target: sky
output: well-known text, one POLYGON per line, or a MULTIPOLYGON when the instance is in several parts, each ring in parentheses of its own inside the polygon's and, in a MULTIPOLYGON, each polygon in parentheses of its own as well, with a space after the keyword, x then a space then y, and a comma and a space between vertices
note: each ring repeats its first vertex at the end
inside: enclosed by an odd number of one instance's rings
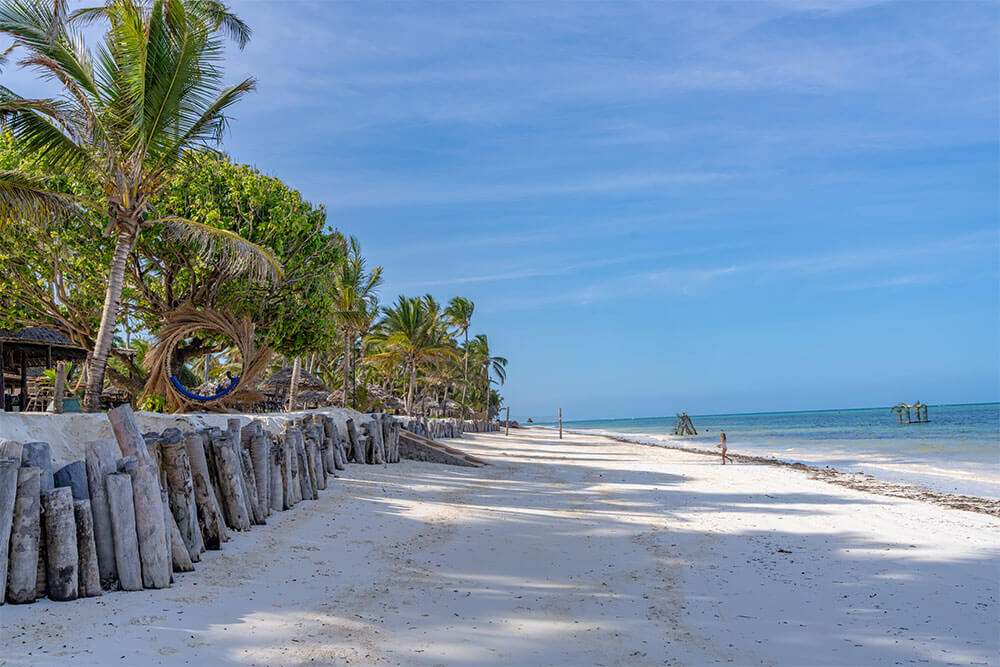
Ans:
POLYGON ((236 108, 223 150, 298 189, 309 201, 326 207, 330 224, 360 239, 370 263, 384 265, 383 301, 431 292, 440 302, 461 294, 477 304, 471 333, 487 332, 492 350, 509 359, 502 395, 514 416, 552 417, 561 406, 568 419, 883 406, 919 399, 931 404, 1000 400, 1000 4, 968 2, 792 2, 357 3, 238 1, 231 4, 255 31, 248 47, 230 52, 226 77, 256 76, 259 89, 236 108))

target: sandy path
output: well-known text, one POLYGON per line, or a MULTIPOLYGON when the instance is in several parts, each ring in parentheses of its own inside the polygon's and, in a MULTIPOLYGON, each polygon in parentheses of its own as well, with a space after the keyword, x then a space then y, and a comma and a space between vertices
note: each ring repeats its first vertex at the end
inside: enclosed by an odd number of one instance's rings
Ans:
POLYGON ((0 607, 3 642, 1 664, 115 663, 120 664, 630 664, 995 664, 999 650, 1000 519, 909 500, 876 496, 811 479, 795 470, 759 465, 722 466, 704 456, 577 435, 558 441, 542 430, 466 437, 461 446, 494 464, 481 470, 412 462, 387 467, 353 466, 315 502, 308 502, 226 545, 167 591, 111 594, 77 602, 0 607))

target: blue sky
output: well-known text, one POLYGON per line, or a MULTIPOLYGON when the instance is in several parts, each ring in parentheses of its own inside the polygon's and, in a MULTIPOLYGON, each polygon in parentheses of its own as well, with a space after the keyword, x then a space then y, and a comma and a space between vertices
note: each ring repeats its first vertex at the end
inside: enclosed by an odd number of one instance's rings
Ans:
POLYGON ((998 4, 967 2, 929 3, 805 2, 759 3, 233 3, 256 33, 246 51, 231 54, 229 78, 254 74, 260 89, 237 109, 224 149, 299 189, 310 201, 327 207, 331 224, 360 238, 371 262, 385 265, 384 301, 401 294, 466 295, 478 304, 472 332, 488 332, 493 349, 510 359, 504 395, 515 415, 589 418, 883 405, 917 398, 933 403, 1000 399, 1000 249, 998 4))
POLYGON ((384 299, 430 292, 442 300, 461 293, 477 302, 474 324, 511 363, 503 394, 515 415, 552 415, 560 405, 573 418, 890 405, 901 400, 980 401, 1000 399, 1000 252, 998 168, 998 5, 965 2, 890 4, 861 2, 705 3, 236 3, 235 8, 255 29, 255 39, 229 66, 233 77, 252 72, 260 90, 240 108, 225 147, 236 157, 279 176, 328 209, 331 223, 361 239, 371 261, 385 265, 384 299))

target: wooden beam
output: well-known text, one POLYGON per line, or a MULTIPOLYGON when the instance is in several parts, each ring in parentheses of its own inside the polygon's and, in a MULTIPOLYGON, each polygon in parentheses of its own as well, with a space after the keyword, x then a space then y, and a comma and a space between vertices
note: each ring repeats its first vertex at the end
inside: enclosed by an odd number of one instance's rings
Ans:
POLYGON ((0 341, 0 412, 6 412, 6 390, 4 374, 4 350, 3 343, 0 341))
POLYGON ((21 373, 20 377, 21 381, 20 396, 20 412, 25 412, 27 407, 27 358, 26 353, 22 348, 20 355, 21 373))

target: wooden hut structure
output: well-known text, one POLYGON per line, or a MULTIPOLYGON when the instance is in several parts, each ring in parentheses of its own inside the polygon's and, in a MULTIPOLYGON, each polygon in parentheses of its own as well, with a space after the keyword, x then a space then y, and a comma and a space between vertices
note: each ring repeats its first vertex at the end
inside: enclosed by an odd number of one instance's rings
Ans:
POLYGON ((918 401, 914 404, 908 404, 902 403, 892 407, 889 411, 897 413, 900 424, 929 423, 928 406, 918 401), (915 417, 914 419, 911 410, 915 410, 915 417), (905 410, 906 419, 904 422, 903 414, 905 410))
MULTIPOLYGON (((74 344, 64 335, 46 327, 31 327, 18 330, 0 329, 0 411, 9 411, 12 407, 12 395, 8 397, 8 384, 17 386, 19 390, 18 406, 20 411, 28 410, 30 399, 29 369, 52 369, 58 361, 84 361, 87 357, 87 349, 74 344)), ((65 389, 57 380, 56 393, 65 389)), ((42 373, 36 372, 36 377, 42 373)))

